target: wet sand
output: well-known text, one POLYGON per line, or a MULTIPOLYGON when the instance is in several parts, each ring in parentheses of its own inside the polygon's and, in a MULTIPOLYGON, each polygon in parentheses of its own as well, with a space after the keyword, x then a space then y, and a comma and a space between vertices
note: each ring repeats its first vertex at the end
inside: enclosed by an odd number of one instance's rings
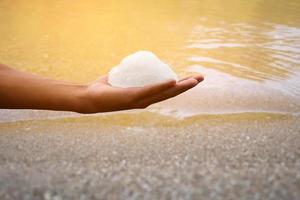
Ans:
POLYGON ((240 114, 195 116, 190 118, 178 119, 151 113, 146 113, 122 114, 51 120, 29 121, 0 124, 0 199, 154 199, 287 199, 291 200, 296 199, 300 196, 300 116, 256 113, 240 114))

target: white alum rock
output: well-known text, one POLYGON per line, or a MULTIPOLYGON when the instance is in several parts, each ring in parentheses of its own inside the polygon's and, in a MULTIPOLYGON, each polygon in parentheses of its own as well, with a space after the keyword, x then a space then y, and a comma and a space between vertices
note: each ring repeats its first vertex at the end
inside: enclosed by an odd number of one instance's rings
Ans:
POLYGON ((169 66, 161 61, 156 55, 151 52, 147 51, 139 51, 124 58, 119 65, 111 69, 109 73, 108 82, 112 86, 124 88, 133 87, 142 87, 151 84, 161 82, 167 80, 178 80, 176 75, 169 66))

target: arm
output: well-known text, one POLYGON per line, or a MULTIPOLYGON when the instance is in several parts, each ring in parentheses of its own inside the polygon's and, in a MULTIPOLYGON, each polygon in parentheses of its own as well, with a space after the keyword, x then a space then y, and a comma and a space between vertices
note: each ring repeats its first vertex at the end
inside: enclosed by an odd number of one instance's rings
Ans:
POLYGON ((0 64, 0 108, 23 109, 43 109, 48 110, 71 111, 82 113, 90 113, 105 112, 139 108, 145 108, 152 104, 178 95, 195 86, 204 79, 201 75, 185 78, 177 83, 174 81, 168 81, 143 87, 133 88, 118 88, 110 86, 107 82, 107 76, 101 77, 97 80, 88 84, 75 84, 52 80, 35 75, 15 70, 4 65, 0 64))

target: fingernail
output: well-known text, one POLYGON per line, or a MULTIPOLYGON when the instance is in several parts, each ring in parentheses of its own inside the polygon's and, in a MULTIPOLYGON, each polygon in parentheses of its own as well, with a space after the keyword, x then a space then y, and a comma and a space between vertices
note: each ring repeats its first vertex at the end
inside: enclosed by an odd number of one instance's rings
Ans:
POLYGON ((200 82, 198 80, 193 78, 194 82, 193 80, 193 85, 196 85, 200 82))

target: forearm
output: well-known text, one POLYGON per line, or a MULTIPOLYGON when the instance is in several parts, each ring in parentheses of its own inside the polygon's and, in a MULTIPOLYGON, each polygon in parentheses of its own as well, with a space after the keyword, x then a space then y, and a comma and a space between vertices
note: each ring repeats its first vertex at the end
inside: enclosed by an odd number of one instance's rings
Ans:
POLYGON ((6 66, 0 64, 0 108, 40 109, 81 112, 83 108, 84 102, 86 98, 85 92, 86 90, 86 86, 67 83, 61 81, 57 81, 44 78, 34 75, 18 71, 10 68, 6 66))

